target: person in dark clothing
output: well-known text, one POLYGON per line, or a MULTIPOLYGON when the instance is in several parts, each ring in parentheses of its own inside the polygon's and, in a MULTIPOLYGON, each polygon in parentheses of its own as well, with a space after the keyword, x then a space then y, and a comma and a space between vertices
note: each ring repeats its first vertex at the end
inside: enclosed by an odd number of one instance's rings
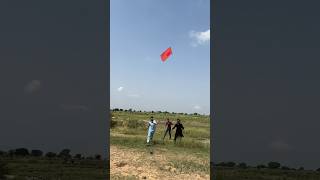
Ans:
POLYGON ((183 129, 184 131, 184 128, 180 121, 180 119, 177 119, 177 122, 172 129, 175 129, 176 127, 176 131, 174 140, 176 143, 176 140, 179 136, 180 138, 180 142, 181 140, 181 138, 184 137, 182 131, 183 129))
POLYGON ((171 139, 171 126, 173 125, 172 121, 171 123, 168 117, 167 120, 165 124, 165 131, 163 139, 164 140, 167 133, 169 133, 169 139, 171 139))

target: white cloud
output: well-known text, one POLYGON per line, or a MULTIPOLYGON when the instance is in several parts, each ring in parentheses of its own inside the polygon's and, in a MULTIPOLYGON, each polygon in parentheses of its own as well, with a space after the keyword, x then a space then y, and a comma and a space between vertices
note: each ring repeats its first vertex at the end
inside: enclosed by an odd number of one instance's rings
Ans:
POLYGON ((210 42, 210 29, 207 30, 202 32, 190 31, 189 35, 193 40, 194 41, 190 44, 193 46, 196 46, 205 44, 209 42, 210 42))
POLYGON ((122 87, 117 88, 118 91, 120 92, 125 88, 122 87))
POLYGON ((202 108, 198 105, 195 105, 193 108, 197 110, 201 109, 202 108))
POLYGON ((39 90, 41 86, 41 82, 38 80, 33 80, 27 84, 24 89, 25 92, 28 93, 33 93, 39 90))

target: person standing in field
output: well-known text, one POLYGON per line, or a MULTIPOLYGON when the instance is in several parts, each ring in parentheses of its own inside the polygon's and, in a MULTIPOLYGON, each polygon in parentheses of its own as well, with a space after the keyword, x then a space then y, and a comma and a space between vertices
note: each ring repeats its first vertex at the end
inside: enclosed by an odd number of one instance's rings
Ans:
POLYGON ((149 145, 150 141, 152 141, 154 133, 155 133, 157 123, 156 122, 151 115, 150 121, 148 123, 148 129, 147 142, 149 145))
POLYGON ((176 142, 176 140, 179 136, 180 138, 180 142, 181 140, 181 138, 184 137, 182 132, 184 129, 183 125, 181 124, 180 119, 177 119, 177 122, 172 129, 175 129, 176 127, 175 137, 174 138, 174 142, 176 142))
POLYGON ((173 125, 172 121, 171 123, 168 117, 167 120, 165 124, 165 131, 163 139, 164 140, 167 133, 169 133, 169 139, 171 139, 171 126, 173 125))

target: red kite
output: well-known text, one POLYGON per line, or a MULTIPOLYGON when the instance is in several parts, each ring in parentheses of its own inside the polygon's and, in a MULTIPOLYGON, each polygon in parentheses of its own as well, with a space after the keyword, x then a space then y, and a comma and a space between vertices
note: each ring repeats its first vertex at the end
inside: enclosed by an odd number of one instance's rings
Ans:
POLYGON ((172 54, 172 50, 170 46, 169 48, 164 51, 161 55, 161 59, 164 63, 166 61, 168 57, 172 54))

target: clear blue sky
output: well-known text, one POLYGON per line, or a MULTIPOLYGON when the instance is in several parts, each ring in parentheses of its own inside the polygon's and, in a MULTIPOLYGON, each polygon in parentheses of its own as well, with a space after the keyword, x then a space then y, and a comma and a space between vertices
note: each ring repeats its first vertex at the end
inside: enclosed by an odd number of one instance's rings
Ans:
POLYGON ((190 113, 197 112, 203 114, 209 114, 210 110, 210 47, 209 43, 210 35, 210 0, 163 0, 159 1, 153 0, 111 0, 110 48, 110 63, 111 67, 110 78, 110 88, 111 108, 130 108, 138 110, 157 110, 173 112, 185 112, 190 113), (160 55, 167 47, 172 47, 173 53, 171 57, 164 63, 160 60, 160 55))

